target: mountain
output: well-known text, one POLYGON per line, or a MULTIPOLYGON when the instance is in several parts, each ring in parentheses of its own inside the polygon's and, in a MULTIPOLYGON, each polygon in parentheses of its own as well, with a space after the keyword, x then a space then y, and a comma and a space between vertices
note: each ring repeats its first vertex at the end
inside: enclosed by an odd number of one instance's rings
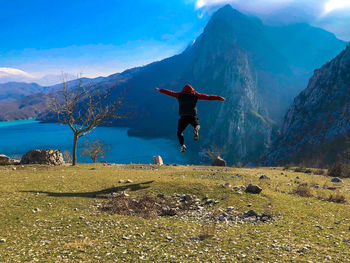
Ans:
POLYGON ((307 88, 296 97, 293 104, 286 114, 281 131, 281 135, 272 152, 267 155, 267 163, 273 165, 287 163, 304 163, 308 165, 318 166, 335 162, 340 154, 349 148, 350 125, 350 102, 349 98, 350 92, 350 44, 346 49, 339 54, 336 58, 327 63, 319 69, 315 70, 314 74, 310 80, 307 88))
MULTIPOLYGON (((319 63, 318 59, 331 60, 347 43, 335 38, 332 34, 320 29, 309 27, 308 34, 302 34, 295 40, 295 44, 299 49, 314 36, 320 37, 316 46, 306 45, 302 51, 310 55, 314 62, 308 63, 309 57, 300 54, 289 54, 293 48, 288 42, 292 38, 288 35, 296 29, 286 27, 288 34, 284 32, 283 27, 275 28, 265 25, 257 18, 245 15, 227 5, 217 11, 212 17, 201 35, 181 54, 138 68, 132 69, 93 82, 97 89, 101 89, 116 86, 121 90, 129 90, 125 102, 128 108, 135 113, 132 119, 120 120, 113 124, 129 127, 129 134, 144 137, 168 137, 176 139, 177 111, 177 100, 155 92, 155 87, 180 90, 187 82, 200 92, 220 95, 227 98, 226 102, 198 102, 199 115, 202 128, 200 143, 193 144, 188 137, 186 143, 190 144, 192 150, 196 151, 213 146, 220 148, 224 152, 224 156, 230 163, 255 161, 266 152, 275 133, 276 127, 293 99, 305 86, 313 66, 319 63)), ((23 99, 6 107, 11 110, 3 113, 0 106, 0 119, 11 119, 11 115, 25 116, 27 103, 32 103, 33 97, 28 102, 23 99)), ((31 110, 34 105, 30 104, 28 109, 31 117, 49 120, 50 116, 44 109, 37 111, 31 110)), ((41 101, 40 106, 46 105, 41 101)))
POLYGON ((8 82, 10 83, 0 84, 0 103, 6 101, 6 102, 19 99, 32 94, 43 92, 45 88, 35 83, 30 83, 12 82, 8 82))

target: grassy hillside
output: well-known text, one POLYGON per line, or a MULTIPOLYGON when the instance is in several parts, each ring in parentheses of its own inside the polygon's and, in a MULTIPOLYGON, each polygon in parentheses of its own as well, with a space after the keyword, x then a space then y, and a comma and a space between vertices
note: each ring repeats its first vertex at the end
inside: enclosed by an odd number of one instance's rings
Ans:
POLYGON ((0 262, 178 262, 263 262, 272 261, 285 262, 350 262, 350 179, 344 179, 344 183, 331 183, 329 177, 274 168, 248 169, 181 166, 118 165, 113 166, 99 164, 73 167, 23 166, 14 170, 9 166, 0 168, 0 262), (161 193, 167 196, 174 194, 194 194, 200 199, 207 197, 220 202, 215 205, 206 206, 204 211, 212 211, 216 216, 231 205, 237 214, 252 209, 259 214, 264 212, 273 215, 274 221, 253 223, 248 221, 211 223, 200 218, 158 217, 150 220, 135 216, 117 215, 99 211, 98 207, 108 201, 109 193, 124 190, 132 197, 140 197, 146 193, 155 195, 161 193), (250 194, 230 189, 233 187, 253 183, 260 185, 264 190, 259 194, 250 194), (348 203, 338 203, 326 201, 330 195, 336 193, 343 196, 348 203), (270 179, 258 179, 263 174, 267 175, 270 179), (126 183, 127 178, 133 182, 126 183), (300 197, 307 194, 311 197, 300 197))

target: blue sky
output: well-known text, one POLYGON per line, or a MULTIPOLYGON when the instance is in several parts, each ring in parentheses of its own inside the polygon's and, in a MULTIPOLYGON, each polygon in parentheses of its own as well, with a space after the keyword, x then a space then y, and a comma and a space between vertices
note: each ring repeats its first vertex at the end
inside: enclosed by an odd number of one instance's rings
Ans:
POLYGON ((111 0, 0 0, 0 68, 16 68, 37 76, 48 74, 58 74, 63 71, 75 74, 82 73, 86 76, 108 75, 135 66, 143 65, 179 53, 200 34, 214 10, 219 6, 229 2, 236 8, 246 13, 252 13, 267 21, 278 18, 279 10, 291 8, 290 17, 280 16, 284 23, 299 22, 307 22, 322 27, 335 33, 342 39, 350 40, 350 0, 243 0, 111 0))

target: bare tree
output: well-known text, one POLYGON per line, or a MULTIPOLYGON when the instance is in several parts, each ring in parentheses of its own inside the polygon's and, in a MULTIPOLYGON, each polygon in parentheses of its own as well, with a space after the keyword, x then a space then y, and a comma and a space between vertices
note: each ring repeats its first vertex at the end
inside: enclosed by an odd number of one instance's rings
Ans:
POLYGON ((110 97, 115 87, 111 89, 99 89, 92 84, 85 85, 80 77, 76 87, 70 88, 68 84, 67 77, 63 75, 62 90, 49 95, 50 106, 50 111, 56 115, 57 121, 70 127, 74 135, 73 140, 72 163, 73 167, 77 162, 77 143, 78 139, 88 134, 100 125, 106 122, 106 120, 113 118, 122 118, 122 115, 118 114, 125 96, 126 92, 122 94, 112 102, 110 102, 110 97))
POLYGON ((207 149, 203 149, 202 152, 214 162, 214 160, 218 158, 222 153, 222 151, 217 147, 211 146, 213 147, 211 147, 207 149))
POLYGON ((72 163, 72 156, 70 152, 66 150, 66 151, 63 152, 63 158, 66 163, 72 163))
POLYGON ((106 146, 104 142, 99 139, 95 140, 97 141, 92 141, 86 140, 81 155, 90 157, 95 164, 98 158, 104 158, 105 154, 110 148, 111 147, 107 145, 106 146))

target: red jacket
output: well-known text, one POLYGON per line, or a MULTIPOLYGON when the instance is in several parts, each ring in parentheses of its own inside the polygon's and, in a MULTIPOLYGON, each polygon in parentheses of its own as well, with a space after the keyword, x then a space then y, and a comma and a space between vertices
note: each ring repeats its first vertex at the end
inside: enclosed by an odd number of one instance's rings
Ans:
POLYGON ((176 92, 164 89, 159 89, 160 92, 173 97, 177 98, 179 102, 179 115, 182 116, 192 116, 196 117, 197 115, 197 109, 196 105, 198 100, 217 100, 222 101, 226 100, 224 98, 219 96, 213 95, 202 94, 195 91, 190 85, 186 85, 181 92, 176 92))
POLYGON ((223 101, 225 100, 223 97, 215 95, 212 95, 202 94, 195 91, 192 86, 187 84, 182 90, 181 92, 175 92, 170 90, 164 89, 160 89, 159 91, 164 94, 177 98, 178 98, 180 94, 193 94, 197 96, 199 100, 206 100, 215 101, 213 100, 223 101))

